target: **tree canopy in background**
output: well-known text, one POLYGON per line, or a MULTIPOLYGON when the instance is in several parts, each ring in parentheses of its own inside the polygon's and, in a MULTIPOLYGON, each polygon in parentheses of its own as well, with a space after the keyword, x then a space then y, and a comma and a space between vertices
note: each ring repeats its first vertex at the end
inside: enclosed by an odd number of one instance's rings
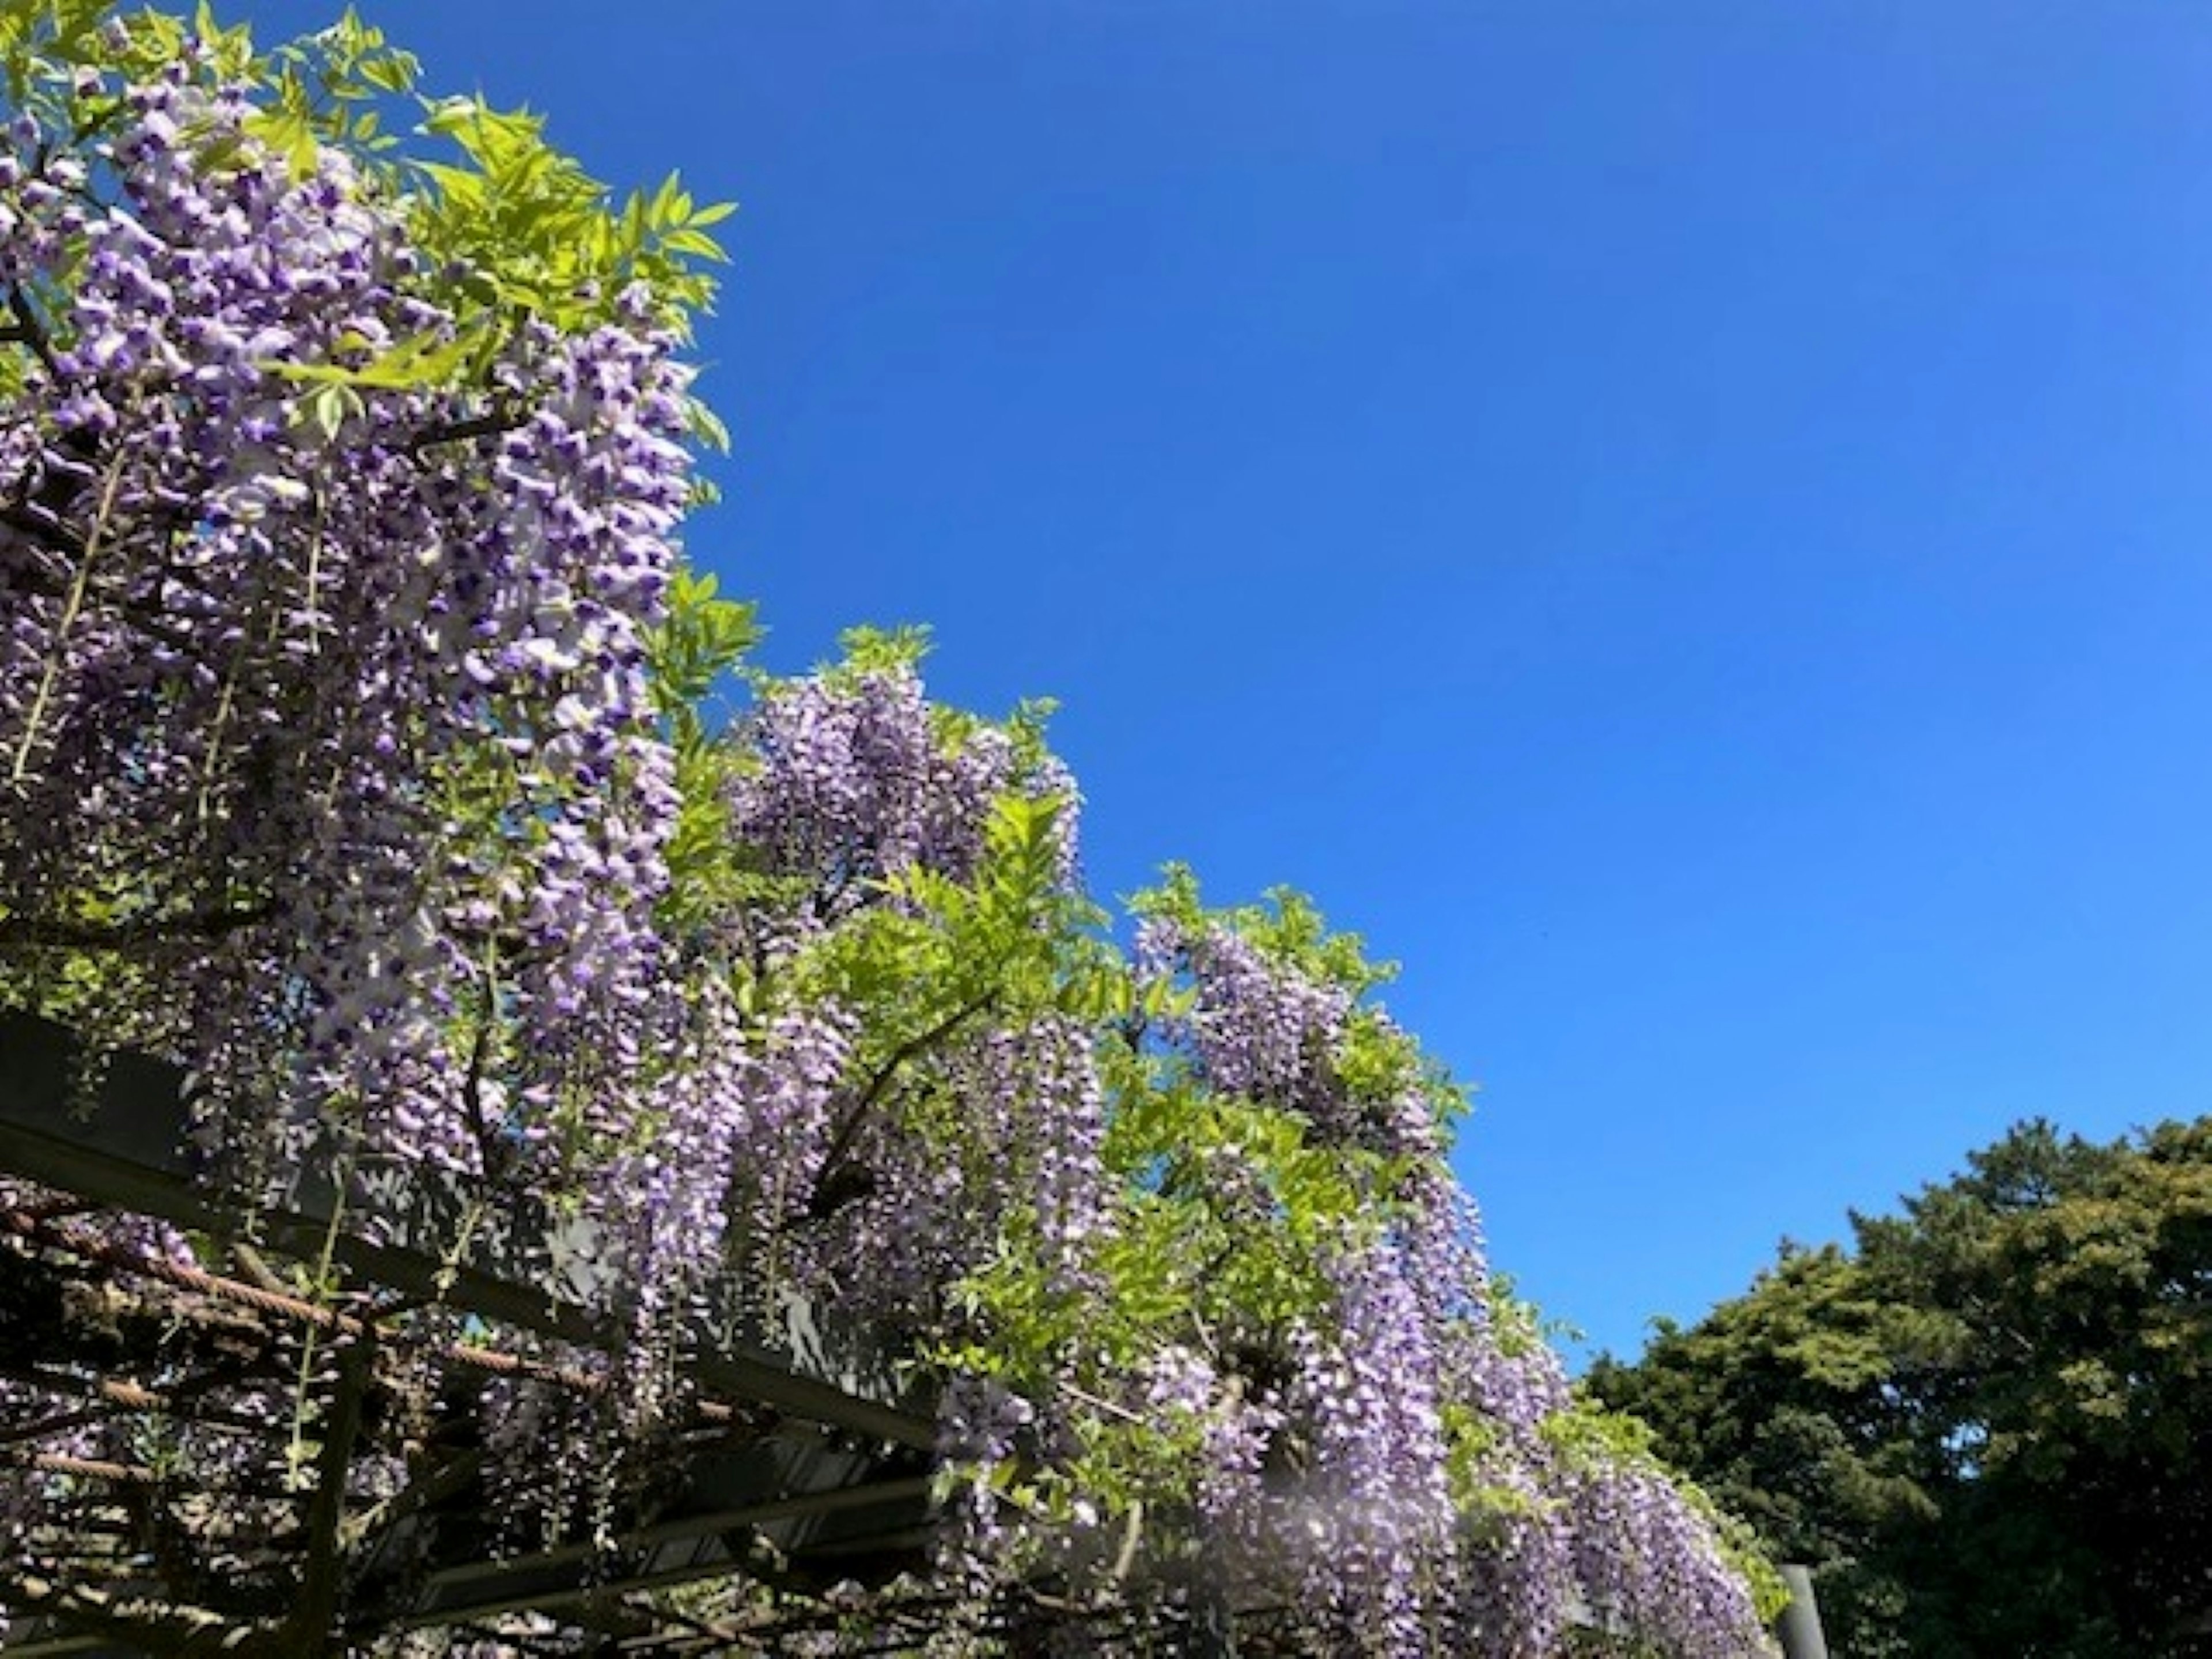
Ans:
POLYGON ((2076 1659, 2212 1652, 2212 1500, 2203 1460, 2212 1438, 2212 1118, 2094 1146, 2032 1121, 1970 1158, 1966 1173, 1908 1199, 1896 1216, 1853 1218, 1853 1245, 1790 1249, 1746 1292, 1689 1328, 1664 1325, 1638 1361, 1600 1360, 1585 1382, 1591 1396, 1647 1420, 1662 1449, 1755 1528, 1778 1556, 1814 1564, 1823 1613, 1837 1651, 1859 1656, 2029 1655, 2076 1659))
POLYGON ((753 618, 683 563, 692 446, 714 437, 683 356, 719 216, 676 184, 618 199, 544 143, 539 122, 465 100, 413 102, 414 63, 356 19, 270 52, 235 29, 74 0, 0 0, 0 1006, 189 1068, 190 1155, 242 1225, 183 1231, 5 1179, 13 1339, 0 1390, 0 1607, 40 1628, 173 1650, 645 1650, 664 1616, 695 1650, 999 1651, 1175 1638, 1210 1620, 1261 1651, 1739 1654, 1759 1644, 1755 1564, 1625 1422, 1574 1400, 1531 1320, 1493 1281, 1444 1156, 1462 1095, 1373 999, 1386 974, 1294 894, 1222 909, 1175 870, 1119 924, 1081 889, 1077 793, 1034 708, 990 720, 930 702, 916 635, 854 634, 842 661, 784 682, 745 670, 753 618), (926 1548, 836 1584, 759 1551, 708 1587, 428 1632, 393 1586, 468 1549, 615 1553, 676 1500, 690 1449, 735 1436, 760 1413, 701 1384, 713 1313, 797 1305, 883 1355, 902 1402, 933 1414, 934 1525, 926 1548), (582 1339, 448 1304, 463 1269, 555 1235, 592 1241, 582 1339), (378 1243, 428 1197, 461 1191, 431 1295, 395 1297, 345 1267, 341 1237, 378 1243), (133 1298, 149 1282, 214 1298, 234 1267, 283 1330, 133 1298), (323 1248, 265 1261, 255 1223, 319 1193, 334 1206, 323 1248))

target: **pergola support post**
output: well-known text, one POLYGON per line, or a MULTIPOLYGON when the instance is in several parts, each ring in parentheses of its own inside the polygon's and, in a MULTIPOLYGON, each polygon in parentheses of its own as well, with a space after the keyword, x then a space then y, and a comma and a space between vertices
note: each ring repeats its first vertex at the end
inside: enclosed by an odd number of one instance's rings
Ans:
POLYGON ((1791 1595, 1778 1622, 1778 1631, 1784 1659, 1828 1659, 1829 1653, 1821 1625, 1810 1568, 1802 1564, 1782 1565, 1779 1571, 1791 1595))

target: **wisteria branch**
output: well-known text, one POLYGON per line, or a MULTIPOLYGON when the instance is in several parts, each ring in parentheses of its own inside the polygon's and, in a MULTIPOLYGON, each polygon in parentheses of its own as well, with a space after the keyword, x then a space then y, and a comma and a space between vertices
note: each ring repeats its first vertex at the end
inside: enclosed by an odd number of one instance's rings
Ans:
POLYGON ((149 916, 108 924, 89 924, 28 916, 0 917, 0 953, 27 950, 119 951, 180 939, 215 940, 266 922, 276 914, 274 905, 265 904, 240 908, 221 907, 168 916, 149 916))
POLYGON ((12 324, 0 329, 0 342, 25 345, 33 354, 50 377, 58 382, 64 378, 62 368, 53 350, 49 335, 19 284, 9 284, 7 292, 7 310, 12 324))
POLYGON ((111 1592, 85 1584, 62 1585, 32 1573, 0 1575, 0 1595, 17 1614, 36 1614, 52 1619, 65 1628, 112 1638, 140 1651, 179 1656, 222 1653, 242 1659, 248 1656, 269 1656, 273 1659, 289 1652, 278 1626, 264 1620, 249 1623, 201 1607, 111 1592))
POLYGON ((424 451, 440 446, 502 434, 520 428, 529 418, 529 409, 517 401, 502 401, 484 414, 428 426, 405 439, 400 447, 412 459, 419 459, 424 451))
POLYGON ((815 1179, 805 1214, 818 1220, 838 1207, 831 1200, 845 1174, 853 1143, 860 1127, 900 1071, 908 1063, 950 1036, 958 1027, 997 1005, 998 994, 994 989, 956 1008, 935 1024, 896 1046, 873 1073, 839 1123, 815 1179))

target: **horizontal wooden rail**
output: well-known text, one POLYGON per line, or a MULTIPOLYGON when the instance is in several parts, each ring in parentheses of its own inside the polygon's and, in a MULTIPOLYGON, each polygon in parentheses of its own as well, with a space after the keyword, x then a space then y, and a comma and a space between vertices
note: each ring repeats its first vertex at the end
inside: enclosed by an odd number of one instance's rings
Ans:
MULTIPOLYGON (((217 1237, 252 1237, 273 1249, 307 1261, 320 1254, 330 1230, 331 1200, 307 1191, 290 1212, 252 1211, 192 1182, 179 1154, 187 1127, 180 1070, 141 1054, 115 1054, 88 1072, 81 1038, 64 1026, 25 1014, 0 1015, 0 1170, 98 1203, 217 1237), (97 1079, 81 1110, 71 1106, 85 1076, 97 1079)), ((473 1247, 473 1261, 450 1269, 444 1257, 452 1240, 434 1230, 464 1213, 469 1198, 459 1179, 415 1171, 405 1181, 410 1201, 400 1214, 381 1218, 402 1230, 402 1243, 382 1244, 343 1231, 335 1240, 334 1257, 364 1282, 586 1348, 611 1349, 614 1334, 560 1288, 594 1285, 605 1269, 585 1226, 550 1223, 525 1240, 488 1235, 473 1247), (544 1264, 553 1285, 530 1282, 519 1275, 532 1264, 544 1264)), ((923 1450, 935 1444, 933 1418, 899 1399, 887 1371, 857 1334, 827 1332, 807 1304, 787 1297, 780 1331, 766 1334, 731 1294, 702 1319, 689 1370, 705 1392, 770 1407, 797 1419, 923 1450)))

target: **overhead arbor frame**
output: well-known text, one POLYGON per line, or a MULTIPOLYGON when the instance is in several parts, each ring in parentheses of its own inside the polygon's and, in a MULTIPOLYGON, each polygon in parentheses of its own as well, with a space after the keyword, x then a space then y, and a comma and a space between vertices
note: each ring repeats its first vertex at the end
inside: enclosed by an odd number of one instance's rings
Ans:
MULTIPOLYGON (((609 1352, 613 1338, 586 1311, 598 1262, 580 1225, 545 1221, 483 1231, 468 1249, 453 1245, 465 1191, 416 1176, 404 1213, 380 1217, 381 1240, 338 1222, 328 1195, 304 1194, 291 1211, 249 1214, 195 1183, 185 1170, 186 1080, 176 1068, 140 1054, 90 1056, 76 1032, 28 1015, 0 1016, 0 1374, 41 1406, 35 1420, 0 1422, 0 1482, 61 1479, 91 1498, 96 1524, 49 1546, 71 1566, 53 1582, 0 1572, 0 1604, 15 1616, 7 1651, 24 1656, 119 1651, 313 1654, 432 1626, 489 1633, 522 1653, 533 1627, 600 1630, 624 1652, 717 1651, 772 1639, 763 1604, 646 1593, 710 1579, 787 1587, 773 1616, 835 1621, 842 1598, 925 1565, 933 1424, 860 1340, 821 1328, 804 1304, 709 1309, 688 1352, 684 1404, 652 1438, 650 1474, 616 1503, 574 1492, 589 1535, 520 1540, 501 1524, 514 1459, 495 1480, 470 1407, 484 1388, 525 1379, 585 1410, 606 1375, 518 1350, 609 1352), (188 1422, 212 1434, 292 1437, 298 1453, 291 1492, 218 1493, 183 1487, 159 1455, 165 1426, 188 1422), (120 1417, 137 1425, 142 1460, 83 1459, 51 1449, 58 1429, 120 1417), (289 1524, 231 1538, 218 1510, 240 1498, 289 1504, 289 1524), (351 1465, 371 1455, 404 1472, 386 1496, 362 1502, 351 1465), (276 1418, 238 1411, 239 1389, 258 1386, 297 1402, 276 1418), (193 1258, 161 1248, 159 1228, 106 1225, 120 1215, 168 1224, 195 1237, 193 1258), (808 1613, 805 1591, 837 1590, 808 1613)), ((927 1613, 877 1607, 889 1628, 927 1613)))

